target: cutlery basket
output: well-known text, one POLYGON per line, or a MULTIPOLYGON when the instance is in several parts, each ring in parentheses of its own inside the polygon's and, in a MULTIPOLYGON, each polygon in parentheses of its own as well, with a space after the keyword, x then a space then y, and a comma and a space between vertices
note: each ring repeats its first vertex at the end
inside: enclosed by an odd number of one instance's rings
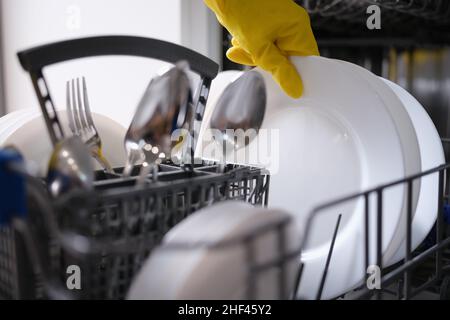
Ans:
POLYGON ((269 176, 257 168, 228 165, 223 173, 217 173, 217 165, 195 164, 193 153, 203 117, 212 79, 217 75, 219 66, 211 60, 189 49, 160 40, 128 36, 101 36, 57 42, 29 49, 18 53, 18 57, 23 69, 29 73, 44 117, 51 141, 55 144, 65 136, 44 76, 44 69, 48 66, 65 61, 97 56, 120 55, 157 59, 172 63, 184 60, 188 62, 191 70, 199 75, 200 79, 191 108, 193 116, 190 125, 192 139, 191 152, 191 162, 184 164, 182 168, 171 163, 160 164, 155 177, 151 176, 144 187, 136 188, 134 175, 138 175, 140 168, 136 167, 131 178, 121 178, 121 167, 115 171, 119 174, 96 173, 95 192, 72 194, 55 199, 50 198, 44 183, 26 175, 28 212, 26 219, 12 219, 8 226, 0 228, 0 297, 10 299, 23 298, 27 299, 46 298, 115 299, 124 298, 133 276, 151 251, 161 240, 167 231, 193 212, 215 202, 232 199, 250 202, 255 205, 267 205, 269 176), (81 290, 70 290, 67 286, 72 268, 81 270, 81 290))
POLYGON ((28 207, 27 221, 30 231, 21 233, 18 226, 0 227, 0 297, 6 299, 72 298, 83 299, 119 299, 124 298, 133 277, 150 252, 161 240, 167 231, 193 212, 215 202, 234 199, 246 201, 256 205, 267 205, 269 177, 257 168, 228 165, 224 174, 217 174, 215 165, 197 166, 193 172, 185 171, 172 164, 160 164, 157 182, 150 176, 151 182, 141 188, 136 188, 134 178, 124 179, 97 172, 96 192, 75 194, 54 201, 49 198, 42 182, 31 178, 27 179, 28 207), (70 279, 71 265, 81 269, 81 290, 68 290, 67 283, 70 279))

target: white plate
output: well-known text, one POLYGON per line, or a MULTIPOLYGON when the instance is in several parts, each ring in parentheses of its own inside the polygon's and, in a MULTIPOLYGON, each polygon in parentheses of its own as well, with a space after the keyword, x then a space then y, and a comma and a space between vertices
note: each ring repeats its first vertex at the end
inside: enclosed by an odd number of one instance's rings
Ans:
MULTIPOLYGON (((381 78, 395 93, 402 102, 412 120, 418 138, 422 167, 422 171, 429 170, 445 163, 445 157, 440 137, 430 117, 421 104, 407 91, 400 86, 386 79, 381 78)), ((439 192, 438 188, 439 176, 435 173, 421 179, 421 186, 418 204, 412 222, 412 249, 416 248, 425 238, 433 226, 436 220, 438 208, 438 196, 439 192)), ((395 255, 390 262, 395 263, 401 260, 405 254, 405 242, 403 242, 395 255)))
MULTIPOLYGON (((353 72, 360 77, 362 81, 366 81, 379 96, 392 116, 402 143, 402 151, 404 155, 404 163, 406 175, 408 176, 419 173, 422 169, 418 138, 416 132, 416 130, 409 115, 402 102, 386 83, 385 83, 377 76, 371 72, 357 65, 345 61, 335 60, 343 65, 348 72, 353 72)), ((405 219, 402 219, 402 223, 399 224, 394 237, 384 255, 384 259, 387 267, 393 255, 397 252, 399 245, 403 242, 406 235, 406 226, 405 219)), ((420 180, 415 180, 413 185, 412 206, 412 212, 415 213, 418 201, 420 189, 420 180)), ((407 201, 406 196, 403 205, 403 216, 406 217, 407 201)))
MULTIPOLYGON (((145 263, 134 280, 127 295, 128 299, 241 299, 246 298, 248 264, 247 263, 246 247, 241 244, 218 249, 201 247, 189 250, 164 250, 169 244, 187 244, 192 245, 206 243, 217 244, 245 235, 256 229, 291 217, 287 213, 277 210, 269 210, 252 206, 243 202, 228 201, 200 210, 176 226, 165 236, 161 248, 156 249, 145 263)), ((275 260, 279 253, 277 237, 277 233, 272 229, 258 237, 252 244, 254 249, 254 257, 258 264, 275 260)), ((274 299, 278 297, 278 273, 274 268, 267 270, 256 278, 256 299, 274 299)), ((288 290, 292 292, 298 264, 295 258, 287 265, 285 283, 288 290)), ((298 243, 299 233, 294 231, 294 224, 290 223, 287 227, 287 250, 294 250, 293 243, 298 243)))
POLYGON ((0 128, 7 122, 12 118, 16 117, 18 115, 30 112, 36 110, 32 108, 24 108, 26 109, 21 109, 6 113, 6 114, 1 117, 0 118, 0 128))
POLYGON ((14 131, 32 118, 37 116, 40 112, 33 110, 25 110, 22 112, 18 113, 11 117, 7 119, 3 125, 1 125, 0 130, 0 144, 2 144, 5 139, 10 135, 10 133, 14 131))
POLYGON ((31 114, 37 112, 33 109, 29 108, 25 109, 23 109, 15 111, 12 112, 7 114, 0 118, 0 138, 1 136, 1 132, 9 128, 15 124, 16 122, 25 117, 26 117, 31 114))
MULTIPOLYGON (((382 101, 369 85, 354 74, 347 72, 343 66, 332 60, 320 57, 292 57, 293 61, 303 78, 305 89, 303 97, 297 100, 287 97, 267 73, 260 70, 265 78, 271 103, 277 102, 276 106, 269 105, 263 128, 283 130, 296 132, 281 143, 279 172, 272 176, 269 201, 269 206, 273 208, 279 207, 295 214, 299 224, 303 224, 311 209, 323 201, 327 201, 401 178, 405 177, 404 157, 402 150, 401 141, 392 118, 382 101), (300 125, 296 125, 292 115, 283 115, 281 108, 301 108, 311 102, 318 104, 314 108, 323 110, 330 118, 322 116, 312 115, 314 121, 303 120, 300 125), (336 157, 325 149, 331 147, 337 152, 339 147, 335 143, 345 144, 352 156, 347 158, 343 153, 336 157), (322 145, 313 143, 316 136, 320 137, 322 145), (320 136, 325 125, 329 130, 320 136), (304 148, 298 140, 310 149, 304 148), (348 164, 345 159, 352 159, 348 164)), ((306 298, 314 298, 318 290, 338 212, 344 216, 340 227, 323 293, 323 298, 333 298, 361 284, 364 278, 364 242, 363 201, 361 199, 323 213, 309 230, 311 237, 302 259, 305 264, 300 290, 300 296, 306 298)), ((405 187, 399 186, 386 191, 383 200, 383 253, 389 246, 401 222, 403 201, 405 194, 405 187)), ((371 225, 375 227, 376 202, 371 198, 371 225)), ((371 244, 375 245, 375 232, 370 232, 371 244)), ((371 247, 371 262, 374 262, 375 248, 371 247)))
MULTIPOLYGON (((46 174, 48 162, 52 151, 52 148, 43 117, 40 113, 37 113, 13 130, 9 131, 7 135, 2 135, 0 145, 13 145, 19 149, 27 160, 33 161, 37 164, 42 174, 46 174)), ((123 166, 126 158, 123 143, 126 129, 115 121, 103 115, 93 113, 93 118, 103 142, 103 149, 105 156, 110 162, 113 167, 123 166)), ((66 136, 70 134, 65 111, 57 111, 66 136)), ((100 169, 100 167, 97 163, 95 168, 100 169)))

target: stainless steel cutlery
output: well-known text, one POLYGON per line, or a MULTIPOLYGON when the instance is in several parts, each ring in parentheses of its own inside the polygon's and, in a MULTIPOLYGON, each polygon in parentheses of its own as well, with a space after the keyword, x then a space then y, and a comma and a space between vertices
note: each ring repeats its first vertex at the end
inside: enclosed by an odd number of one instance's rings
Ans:
POLYGON ((92 165, 92 160, 86 145, 82 141, 79 136, 73 136, 63 140, 56 145, 50 159, 47 176, 47 186, 49 191, 52 196, 57 197, 70 192, 78 190, 84 191, 88 191, 93 188, 94 176, 94 169, 92 165))
POLYGON ((248 145, 256 136, 263 122, 266 107, 267 95, 264 80, 258 72, 254 71, 247 71, 232 83, 228 85, 220 97, 214 109, 210 123, 210 128, 216 130, 219 134, 218 141, 222 149, 222 155, 221 164, 218 168, 220 172, 224 170, 226 152, 230 149, 235 151, 248 145), (244 136, 239 138, 239 129, 244 136), (250 133, 248 130, 254 130, 250 133))
MULTIPOLYGON (((146 158, 140 173, 140 182, 154 167, 154 165, 162 159, 169 158, 171 154, 173 145, 178 143, 172 140, 172 135, 178 130, 184 130, 189 133, 192 118, 194 113, 192 109, 192 96, 190 86, 190 82, 187 73, 189 67, 186 62, 179 62, 172 68, 162 75, 152 79, 143 95, 137 108, 135 114, 125 137, 124 144, 128 157, 124 172, 124 176, 129 176, 133 167, 139 159, 146 158)), ((177 142, 184 143, 187 141, 177 142)))
POLYGON ((82 77, 82 89, 81 87, 79 78, 73 79, 71 81, 67 81, 66 88, 67 115, 70 129, 75 136, 79 136, 89 149, 90 153, 105 170, 110 173, 114 173, 113 168, 103 154, 102 145, 102 141, 93 120, 88 98, 86 82, 84 77, 82 77))

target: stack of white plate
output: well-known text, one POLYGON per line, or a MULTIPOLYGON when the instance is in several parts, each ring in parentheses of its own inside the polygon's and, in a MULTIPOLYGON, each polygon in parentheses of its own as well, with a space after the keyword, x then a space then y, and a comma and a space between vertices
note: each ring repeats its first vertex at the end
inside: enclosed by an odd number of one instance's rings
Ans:
MULTIPOLYGON (((49 158, 53 149, 49 138, 41 111, 37 109, 23 109, 21 110, 12 112, 0 118, 0 147, 13 146, 21 152, 27 161, 34 162, 38 167, 41 175, 45 175, 47 168, 49 158)), ((102 139, 105 157, 109 160, 113 167, 119 167, 124 165, 126 159, 123 144, 126 129, 115 121, 101 114, 93 113, 93 119, 96 126, 102 139)), ((66 135, 71 135, 65 111, 58 111, 59 117, 66 135)), ((100 169, 97 163, 97 169, 100 169)))
MULTIPOLYGON (((444 155, 439 136, 431 120, 421 105, 404 89, 356 65, 342 61, 318 57, 293 57, 292 61, 303 78, 305 90, 301 99, 292 99, 285 95, 267 72, 258 70, 264 77, 268 94, 268 104, 263 125, 257 139, 244 149, 237 151, 236 162, 263 166, 269 169, 272 175, 271 179, 269 207, 283 209, 293 214, 300 229, 313 208, 319 204, 386 183, 444 164, 444 155)), ((315 298, 326 260, 338 214, 343 214, 323 293, 323 299, 336 297, 363 283, 365 274, 364 249, 364 198, 347 202, 323 212, 315 218, 311 230, 305 230, 309 235, 306 246, 301 258, 305 265, 299 291, 301 298, 315 298)), ((383 194, 383 237, 382 249, 384 266, 397 262, 404 257, 405 246, 406 184, 387 189, 383 194)), ((418 247, 436 220, 438 192, 438 176, 435 174, 415 181, 412 195, 413 221, 413 247, 418 247)), ((370 262, 375 264, 376 240, 376 215, 377 203, 374 195, 369 201, 370 215, 370 262)), ((219 75, 220 83, 212 88, 211 95, 217 98, 228 84, 238 77, 239 73, 234 72, 219 75)), ((207 115, 212 113, 215 104, 211 101, 207 107, 207 115)), ((203 130, 209 127, 206 116, 203 130)), ((197 154, 203 154, 200 147, 197 154)), ((209 143, 204 140, 203 147, 209 143)))

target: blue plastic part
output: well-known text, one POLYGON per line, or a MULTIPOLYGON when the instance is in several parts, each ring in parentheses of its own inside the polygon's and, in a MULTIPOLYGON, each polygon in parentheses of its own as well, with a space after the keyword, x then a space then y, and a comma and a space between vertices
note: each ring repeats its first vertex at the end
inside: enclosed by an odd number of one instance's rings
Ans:
POLYGON ((21 174, 10 169, 10 164, 23 164, 23 159, 21 155, 13 150, 7 149, 0 149, 0 226, 5 226, 10 225, 11 219, 14 217, 25 217, 27 209, 26 204, 26 196, 25 179, 21 174))
POLYGON ((444 206, 444 220, 446 224, 450 224, 450 204, 446 203, 444 206))

